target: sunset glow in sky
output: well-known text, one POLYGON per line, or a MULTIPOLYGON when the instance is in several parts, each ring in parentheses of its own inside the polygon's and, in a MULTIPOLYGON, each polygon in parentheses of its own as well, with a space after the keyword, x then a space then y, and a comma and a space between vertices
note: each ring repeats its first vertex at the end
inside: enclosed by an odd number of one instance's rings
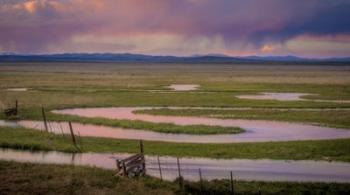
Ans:
POLYGON ((35 53, 63 53, 84 52, 137 53, 159 55, 223 54, 234 56, 261 55, 296 55, 304 57, 341 57, 350 56, 350 0, 0 0, 0 52, 35 53))

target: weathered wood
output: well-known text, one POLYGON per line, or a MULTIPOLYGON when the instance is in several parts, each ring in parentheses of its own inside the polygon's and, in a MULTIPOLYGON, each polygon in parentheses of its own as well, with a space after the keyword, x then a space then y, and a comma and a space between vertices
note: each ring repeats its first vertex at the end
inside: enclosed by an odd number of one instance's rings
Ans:
POLYGON ((123 174, 123 175, 127 176, 128 174, 126 169, 125 162, 122 162, 123 174))
POLYGON ((15 103, 15 115, 18 115, 18 100, 16 100, 15 103))
POLYGON ((231 188, 231 194, 234 195, 234 188, 233 177, 233 173, 231 170, 230 174, 231 188))
POLYGON ((161 182, 163 180, 162 173, 161 165, 160 160, 158 155, 157 158, 158 164, 160 176, 161 182))
POLYGON ((127 167, 132 166, 135 164, 140 165, 138 166, 142 166, 142 164, 144 161, 144 159, 142 158, 138 158, 136 159, 135 159, 132 161, 125 162, 125 164, 127 167))
POLYGON ((139 145, 140 149, 140 153, 138 154, 133 155, 124 159, 119 160, 119 159, 116 160, 117 172, 118 170, 117 175, 122 175, 126 176, 135 175, 133 176, 145 175, 146 170, 146 166, 144 154, 143 143, 141 139, 139 145))
POLYGON ((76 139, 74 133, 72 126, 71 121, 68 122, 69 126, 72 139, 72 141, 75 147, 77 147, 76 139))
POLYGON ((178 168, 179 180, 179 185, 181 191, 183 188, 183 179, 181 174, 181 170, 179 158, 177 156, 177 164, 178 168))
POLYGON ((44 107, 42 107, 42 115, 44 123, 45 130, 48 132, 48 128, 46 116, 44 107))
MULTIPOLYGON (((143 160, 144 158, 144 145, 142 140, 140 140, 140 152, 142 156, 143 160)), ((146 173, 146 165, 145 160, 142 165, 142 171, 145 176, 146 173)))
POLYGON ((133 168, 138 167, 141 169, 142 169, 142 163, 145 162, 141 159, 142 160, 136 161, 127 165, 126 166, 127 172, 128 172, 133 169, 133 168))
POLYGON ((127 158, 120 160, 121 162, 125 162, 132 161, 136 159, 141 157, 141 154, 137 154, 133 155, 127 158))
POLYGON ((179 178, 183 176, 181 176, 181 171, 179 159, 177 156, 177 160, 178 174, 179 178))
POLYGON ((200 186, 200 190, 201 194, 203 194, 203 190, 204 192, 203 187, 203 182, 201 169, 199 167, 199 172, 200 186))
POLYGON ((120 164, 120 162, 117 158, 116 161, 117 172, 119 172, 121 167, 120 164))
POLYGON ((140 146, 140 153, 143 154, 144 154, 144 147, 143 142, 141 139, 139 143, 141 144, 139 144, 140 146))

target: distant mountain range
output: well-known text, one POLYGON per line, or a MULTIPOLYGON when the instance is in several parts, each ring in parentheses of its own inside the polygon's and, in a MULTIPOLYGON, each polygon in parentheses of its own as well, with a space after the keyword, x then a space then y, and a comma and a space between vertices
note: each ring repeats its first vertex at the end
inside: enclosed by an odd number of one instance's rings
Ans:
POLYGON ((350 64, 350 57, 346 58, 338 58, 316 59, 302 58, 294 56, 255 56, 239 57, 235 57, 220 55, 200 55, 184 57, 172 56, 159 56, 136 54, 125 53, 121 54, 107 53, 76 53, 54 54, 29 55, 25 55, 9 53, 2 53, 0 56, 0 62, 108 62, 153 63, 251 63, 256 64, 263 63, 286 63, 288 64, 293 63, 298 64, 302 63, 319 64, 329 63, 350 64))

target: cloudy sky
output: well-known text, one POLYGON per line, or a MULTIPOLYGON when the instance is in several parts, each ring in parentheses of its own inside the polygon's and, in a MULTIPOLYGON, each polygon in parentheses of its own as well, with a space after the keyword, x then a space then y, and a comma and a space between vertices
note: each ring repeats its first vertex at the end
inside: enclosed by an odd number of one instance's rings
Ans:
POLYGON ((335 57, 350 56, 350 0, 0 0, 0 52, 35 53, 97 52, 125 53, 124 52, 163 55, 223 54, 234 56, 261 55, 296 55, 306 57, 335 57))

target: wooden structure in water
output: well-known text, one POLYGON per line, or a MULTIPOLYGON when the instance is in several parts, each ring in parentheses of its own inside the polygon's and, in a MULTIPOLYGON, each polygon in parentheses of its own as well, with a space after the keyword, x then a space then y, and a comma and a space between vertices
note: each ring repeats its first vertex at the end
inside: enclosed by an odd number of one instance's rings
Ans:
POLYGON ((124 159, 116 159, 117 173, 116 175, 121 176, 127 176, 131 177, 138 176, 144 176, 146 173, 146 169, 144 153, 143 144, 142 139, 140 142, 140 153, 136 154, 124 159))
POLYGON ((18 102, 16 99, 15 106, 15 107, 5 109, 4 112, 5 116, 8 117, 16 117, 18 114, 18 102))

